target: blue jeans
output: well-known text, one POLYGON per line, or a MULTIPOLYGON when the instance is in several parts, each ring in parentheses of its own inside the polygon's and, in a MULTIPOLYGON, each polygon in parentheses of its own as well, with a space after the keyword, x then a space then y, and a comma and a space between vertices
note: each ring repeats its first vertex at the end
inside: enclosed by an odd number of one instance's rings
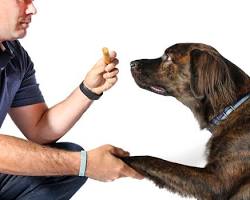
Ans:
MULTIPOLYGON (((2 174, 0 172, 0 200, 69 200, 87 180, 87 177, 69 176, 29 176, 18 176, 2 174)), ((76 144, 70 143, 56 143, 50 146, 71 151, 79 151, 83 148, 76 144)))

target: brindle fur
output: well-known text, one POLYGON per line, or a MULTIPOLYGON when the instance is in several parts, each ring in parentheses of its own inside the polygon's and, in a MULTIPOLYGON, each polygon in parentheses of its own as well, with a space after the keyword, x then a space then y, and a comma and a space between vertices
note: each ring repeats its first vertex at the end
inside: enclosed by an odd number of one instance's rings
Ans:
POLYGON ((238 99, 250 92, 250 77, 235 65, 225 58, 216 50, 210 46, 204 44, 184 43, 174 45, 166 49, 162 57, 155 59, 144 59, 131 62, 131 68, 132 74, 136 82, 140 87, 157 93, 157 91, 152 89, 152 86, 164 88, 165 92, 159 92, 160 94, 173 96, 191 109, 200 124, 201 129, 207 128, 212 132, 212 136, 207 145, 208 150, 207 165, 203 168, 187 166, 148 156, 137 156, 124 158, 123 160, 146 177, 154 182, 161 188, 166 188, 183 196, 188 196, 203 200, 250 200, 250 100, 241 105, 237 110, 230 114, 228 118, 216 126, 210 125, 209 121, 222 112, 226 106, 233 104, 238 99))

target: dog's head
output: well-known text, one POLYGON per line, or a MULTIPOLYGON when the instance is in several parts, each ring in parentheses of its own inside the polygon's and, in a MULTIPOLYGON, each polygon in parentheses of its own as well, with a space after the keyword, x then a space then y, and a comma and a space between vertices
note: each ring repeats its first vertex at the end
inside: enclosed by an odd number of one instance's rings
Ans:
MULTIPOLYGON (((195 114, 201 124, 201 127, 206 126, 208 119, 219 112, 226 106, 236 100, 237 96, 237 86, 244 83, 244 79, 241 80, 243 72, 232 63, 219 54, 213 47, 204 44, 192 43, 183 43, 179 44, 176 44, 166 49, 164 53, 161 57, 154 59, 146 59, 136 60, 131 62, 131 72, 137 84, 142 88, 163 95, 175 97, 189 107, 195 114)), ((248 77, 245 78, 249 81, 248 77)))

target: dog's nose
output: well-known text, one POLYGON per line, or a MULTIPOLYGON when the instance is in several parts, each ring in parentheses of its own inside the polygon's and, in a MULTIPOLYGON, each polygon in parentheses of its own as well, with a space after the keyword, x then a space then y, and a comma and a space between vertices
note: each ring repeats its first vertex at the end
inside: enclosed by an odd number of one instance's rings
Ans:
POLYGON ((135 61, 130 62, 131 69, 132 68, 136 68, 134 67, 138 66, 138 61, 135 60, 135 61))

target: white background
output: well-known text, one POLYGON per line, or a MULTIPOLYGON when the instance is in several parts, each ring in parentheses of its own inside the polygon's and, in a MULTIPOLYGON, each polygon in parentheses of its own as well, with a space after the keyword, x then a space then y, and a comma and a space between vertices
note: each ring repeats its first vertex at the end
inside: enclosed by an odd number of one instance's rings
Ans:
MULTIPOLYGON (((38 82, 48 105, 52 106, 66 97, 82 80, 87 72, 101 56, 101 48, 105 46, 117 51, 120 62, 119 67, 120 71, 118 83, 99 100, 95 102, 79 121, 62 140, 75 142, 80 144, 86 149, 91 149, 107 143, 118 146, 130 151, 132 155, 148 155, 157 156, 172 161, 200 167, 205 165, 205 145, 210 136, 210 132, 198 130, 200 129, 190 110, 172 98, 160 96, 141 89, 137 86, 131 76, 129 62, 135 59, 160 57, 168 46, 181 42, 198 42, 210 44, 214 47, 224 56, 250 74, 249 61, 250 32, 249 27, 250 12, 246 1, 216 0, 205 1, 195 0, 128 0, 124 1, 112 0, 66 0, 39 0, 34 2, 38 10, 38 14, 34 17, 26 38, 21 41, 29 53, 35 64, 38 82)), ((89 180, 72 199, 76 200, 87 199, 95 200, 102 199, 117 200, 138 199, 183 199, 179 195, 173 194, 164 189, 158 189, 153 183, 146 180, 140 181, 128 178, 124 178, 113 182, 105 183, 89 180)), ((20 137, 23 136, 7 118, 1 131, 20 137)))

